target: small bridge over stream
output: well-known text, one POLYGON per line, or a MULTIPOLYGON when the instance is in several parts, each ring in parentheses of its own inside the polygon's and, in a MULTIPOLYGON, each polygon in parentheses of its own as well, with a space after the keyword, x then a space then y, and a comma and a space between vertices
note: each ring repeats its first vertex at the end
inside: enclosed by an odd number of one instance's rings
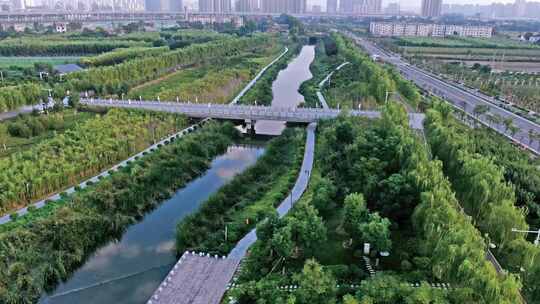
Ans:
MULTIPOLYGON (((250 122, 252 127, 256 121, 282 121, 296 123, 311 123, 326 119, 330 119, 338 117, 343 111, 336 109, 310 108, 283 108, 267 106, 236 105, 232 104, 190 103, 150 101, 131 101, 107 99, 81 99, 82 104, 94 106, 139 109, 176 113, 180 113, 195 118, 209 118, 244 121, 250 122)), ((416 113, 409 113, 410 126, 414 129, 423 129, 424 114, 416 113)), ((363 111, 353 110, 348 112, 349 115, 366 117, 375 119, 381 117, 381 113, 376 111, 363 111)))

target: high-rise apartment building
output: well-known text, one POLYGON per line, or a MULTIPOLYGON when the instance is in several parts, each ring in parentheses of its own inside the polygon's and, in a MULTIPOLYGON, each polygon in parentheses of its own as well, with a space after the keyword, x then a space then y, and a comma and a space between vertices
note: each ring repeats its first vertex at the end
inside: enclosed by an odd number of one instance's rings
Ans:
POLYGON ((261 0, 261 6, 262 12, 267 13, 281 13, 298 14, 306 12, 306 8, 307 2, 306 0, 261 0))
POLYGON ((232 12, 231 5, 231 0, 199 0, 199 12, 218 13, 232 12))
POLYGON ((235 3, 235 11, 240 12, 254 12, 258 11, 258 1, 256 0, 237 0, 235 3))
POLYGON ((517 17, 524 17, 526 14, 527 3, 526 0, 515 0, 514 7, 514 16, 517 17))
POLYGON ((341 0, 339 9, 341 13, 361 15, 372 15, 381 14, 382 10, 382 0, 341 0))
POLYGON ((422 0, 422 8, 421 15, 424 17, 438 17, 441 15, 442 5, 442 0, 422 0))
POLYGON ((337 13, 337 0, 327 0, 326 5, 326 12, 329 14, 333 14, 337 13))
POLYGON ((389 3, 385 10, 385 14, 389 15, 396 16, 400 15, 400 4, 398 3, 389 3))

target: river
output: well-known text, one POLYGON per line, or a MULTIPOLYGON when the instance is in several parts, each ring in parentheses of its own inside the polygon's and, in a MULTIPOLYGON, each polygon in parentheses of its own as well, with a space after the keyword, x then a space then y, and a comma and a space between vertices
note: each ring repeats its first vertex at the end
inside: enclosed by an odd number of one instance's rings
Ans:
POLYGON ((74 273, 68 281, 59 285, 54 292, 42 298, 38 303, 61 304, 119 303, 118 304, 144 303, 152 294, 177 260, 175 253, 175 225, 186 216, 194 212, 204 202, 223 185, 236 175, 255 163, 258 158, 264 153, 264 148, 257 146, 242 146, 232 145, 226 153, 214 159, 209 170, 202 176, 194 180, 178 191, 173 196, 147 215, 138 223, 127 229, 120 241, 112 242, 102 247, 86 261, 84 265, 74 273))
MULTIPOLYGON (((303 46, 299 54, 284 70, 280 71, 276 79, 272 85, 273 100, 271 105, 272 107, 289 108, 297 107, 300 103, 304 102, 304 96, 299 93, 299 89, 302 83, 312 78, 312 75, 309 68, 315 57, 315 46, 311 45, 303 46)), ((280 135, 285 127, 285 122, 267 121, 258 121, 255 125, 256 134, 280 135)))
MULTIPOLYGON (((145 303, 159 285, 176 261, 175 248, 175 227, 184 217, 196 211, 200 205, 204 202, 223 185, 255 162, 264 152, 264 148, 257 146, 245 147, 231 146, 225 154, 215 158, 207 172, 178 191, 173 196, 147 215, 138 223, 128 228, 120 240, 108 244, 100 248, 66 282, 62 283, 50 294, 43 296, 39 303, 44 304, 92 304, 96 303, 135 304, 145 303)), ((309 67, 315 56, 314 46, 304 46, 298 55, 284 70, 280 71, 272 86, 273 97, 272 106, 293 108, 305 100, 298 91, 302 83, 312 77, 309 67)), ((261 121, 256 124, 257 133, 279 135, 285 127, 285 122, 273 122, 261 121)))

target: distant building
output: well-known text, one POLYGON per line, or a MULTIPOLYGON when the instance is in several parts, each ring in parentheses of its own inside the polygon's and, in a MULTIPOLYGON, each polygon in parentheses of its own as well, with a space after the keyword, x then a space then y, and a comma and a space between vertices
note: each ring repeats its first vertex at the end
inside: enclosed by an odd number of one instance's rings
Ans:
POLYGON ((256 0, 237 0, 235 3, 235 11, 238 12, 254 12, 258 11, 258 1, 256 0))
POLYGON ((517 17, 524 17, 526 14, 527 4, 526 0, 515 0, 514 7, 514 16, 517 17))
POLYGON ((422 0, 422 6, 421 15, 424 17, 438 17, 441 15, 442 5, 442 0, 422 0))
POLYGON ((397 36, 442 37, 452 36, 486 38, 491 38, 493 33, 493 27, 489 26, 458 25, 444 24, 403 23, 394 22, 370 22, 370 33, 375 36, 397 36))
POLYGON ((322 11, 322 9, 320 5, 313 5, 311 11, 313 13, 321 13, 322 11))
POLYGON ((12 9, 15 10, 24 10, 26 8, 25 1, 23 0, 12 0, 12 9))
POLYGON ((161 1, 159 0, 145 0, 145 10, 151 12, 156 12, 161 11, 161 1))
POLYGON ((298 14, 305 13, 307 6, 307 0, 261 0, 261 8, 262 12, 267 13, 274 13, 281 14, 279 13, 298 14))
POLYGON ((400 14, 400 4, 398 3, 389 3, 385 10, 385 14, 395 16, 399 16, 400 14))
POLYGON ((196 15, 190 14, 187 21, 191 23, 213 24, 216 23, 232 23, 235 27, 239 27, 243 26, 243 18, 239 16, 229 15, 218 14, 196 15))
POLYGON ((382 0, 341 0, 340 3, 339 11, 346 14, 365 15, 376 15, 382 13, 382 0))
POLYGON ((337 0, 327 0, 326 5, 326 12, 329 14, 333 14, 337 13, 337 0))
POLYGON ((232 12, 231 5, 231 0, 199 0, 199 12, 218 13, 232 12))

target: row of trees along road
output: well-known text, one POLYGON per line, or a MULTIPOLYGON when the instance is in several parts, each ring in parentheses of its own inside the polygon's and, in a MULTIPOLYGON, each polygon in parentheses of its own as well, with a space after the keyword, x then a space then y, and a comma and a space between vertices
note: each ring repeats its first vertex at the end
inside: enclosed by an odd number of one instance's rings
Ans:
POLYGON ((115 163, 141 150, 161 137, 186 124, 185 118, 170 114, 149 112, 129 111, 115 109, 108 112, 105 116, 92 119, 49 140, 45 141, 26 151, 15 153, 8 157, 0 159, 0 212, 4 213, 14 208, 26 205, 33 200, 58 191, 115 163))
POLYGON ((246 281, 234 294, 242 304, 258 300, 266 300, 275 303, 336 303, 343 290, 336 288, 335 272, 328 267, 321 268, 316 261, 309 260, 318 244, 325 241, 324 216, 330 209, 345 208, 347 215, 342 225, 350 235, 358 238, 353 244, 358 247, 359 241, 369 239, 372 230, 365 226, 379 226, 374 230, 383 231, 372 240, 382 250, 387 246, 384 235, 384 220, 371 219, 365 209, 362 196, 353 192, 362 192, 368 206, 398 225, 399 229, 407 229, 407 221, 418 240, 416 244, 425 255, 426 265, 431 277, 440 282, 450 283, 455 289, 442 292, 423 286, 417 290, 409 287, 397 277, 382 273, 367 281, 360 287, 346 292, 354 294, 344 297, 343 303, 519 303, 521 283, 514 274, 497 274, 495 269, 486 259, 486 242, 465 214, 461 212, 450 183, 443 174, 441 161, 431 160, 426 148, 415 134, 409 129, 407 113, 400 106, 393 104, 385 107, 382 120, 361 123, 358 119, 341 117, 336 121, 321 122, 316 162, 327 181, 312 187, 313 195, 296 205, 290 217, 280 220, 272 217, 258 226, 258 237, 263 241, 257 242, 246 262, 241 279, 246 281), (300 288, 291 294, 281 292, 277 286, 295 284, 300 288), (288 273, 303 261, 305 266, 300 274, 284 277, 280 273, 288 273), (277 267, 285 267, 289 272, 282 271, 277 267), (307 273, 311 273, 311 278, 306 278, 307 273))
MULTIPOLYGON (((355 94, 364 98, 373 97, 379 105, 386 101, 387 93, 398 92, 412 105, 417 105, 420 100, 420 95, 413 85, 406 81, 396 72, 389 71, 384 67, 374 62, 364 53, 360 51, 352 41, 338 34, 332 34, 332 38, 335 42, 338 56, 351 63, 348 69, 354 68, 355 73, 353 77, 353 81, 348 89, 354 91, 349 94, 355 94)), ((339 78, 339 71, 337 75, 339 78)))
MULTIPOLYGON (((224 152, 238 134, 232 124, 209 123, 200 130, 164 146, 155 152, 145 156, 94 185, 76 193, 62 202, 53 203, 56 209, 27 223, 18 221, 5 225, 13 225, 7 231, 0 227, 0 303, 11 304, 25 304, 36 303, 44 291, 53 289, 61 280, 66 280, 96 249, 110 241, 121 237, 123 231, 177 190, 208 169, 213 159, 224 152)), ((33 211, 39 214, 43 209, 33 211)))
POLYGON ((469 151, 474 144, 468 136, 457 131, 456 122, 450 115, 451 111, 448 105, 436 102, 433 109, 428 111, 426 124, 427 128, 428 140, 433 152, 444 163, 444 171, 452 183, 453 188, 466 213, 471 216, 479 229, 497 246, 495 251, 501 259, 503 266, 510 270, 521 274, 520 267, 524 270, 522 276, 527 297, 534 301, 540 299, 540 290, 536 283, 540 277, 539 248, 526 240, 524 234, 513 232, 511 229, 528 230, 526 219, 527 210, 516 206, 516 201, 514 185, 505 181, 502 168, 496 165, 492 159, 469 151))

